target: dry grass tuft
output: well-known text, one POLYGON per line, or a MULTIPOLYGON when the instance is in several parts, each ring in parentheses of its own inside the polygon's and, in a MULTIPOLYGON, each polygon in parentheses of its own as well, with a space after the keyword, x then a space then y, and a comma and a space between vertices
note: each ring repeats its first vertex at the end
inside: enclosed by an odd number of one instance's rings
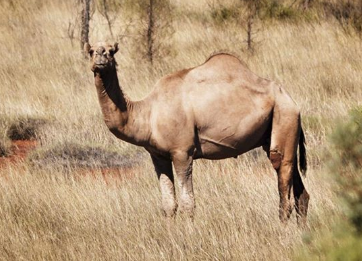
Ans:
POLYGON ((41 148, 33 152, 29 157, 29 162, 39 167, 55 168, 59 167, 66 168, 73 168, 77 167, 82 168, 129 168, 140 163, 144 155, 139 153, 135 154, 130 153, 126 154, 122 151, 113 148, 105 148, 99 145, 94 144, 66 143, 54 144, 53 147, 47 148, 41 148))
POLYGON ((0 157, 7 156, 10 154, 11 141, 5 137, 1 137, 0 142, 0 157))
POLYGON ((10 151, 11 145, 11 141, 7 134, 8 127, 9 125, 7 117, 0 117, 0 157, 7 156, 11 153, 11 149, 10 151))

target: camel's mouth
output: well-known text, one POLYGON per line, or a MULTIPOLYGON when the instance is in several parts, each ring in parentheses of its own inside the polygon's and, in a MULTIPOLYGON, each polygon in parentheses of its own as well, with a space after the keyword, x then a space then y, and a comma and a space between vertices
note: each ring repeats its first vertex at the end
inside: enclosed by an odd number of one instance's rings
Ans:
POLYGON ((107 69, 108 68, 108 64, 106 63, 94 63, 93 67, 93 71, 102 71, 107 69))
POLYGON ((101 68, 105 68, 107 65, 107 63, 97 63, 96 62, 95 67, 101 68))

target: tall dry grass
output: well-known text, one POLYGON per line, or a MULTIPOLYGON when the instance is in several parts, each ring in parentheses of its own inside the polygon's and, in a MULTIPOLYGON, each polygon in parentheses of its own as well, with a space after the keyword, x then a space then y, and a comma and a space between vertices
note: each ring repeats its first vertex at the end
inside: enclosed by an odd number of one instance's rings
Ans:
MULTIPOLYGON (((288 260, 292 258, 292 249, 302 247, 303 230, 298 230, 294 216, 286 227, 279 222, 277 214, 278 197, 274 173, 265 162, 253 162, 246 158, 239 161, 228 160, 224 162, 195 162, 195 195, 198 203, 194 223, 180 215, 169 227, 161 213, 160 194, 157 180, 151 170, 153 166, 148 162, 135 172, 133 178, 127 179, 115 186, 105 183, 101 176, 80 176, 75 172, 66 176, 62 173, 55 171, 49 172, 24 166, 22 171, 10 168, 1 170, 0 225, 2 250, 0 252, 0 259, 63 260, 205 260, 288 260)), ((334 202, 328 183, 322 185, 315 177, 318 173, 312 170, 307 185, 313 196, 311 203, 310 224, 312 230, 328 227, 333 221, 333 212, 339 211, 334 202), (315 192, 324 189, 324 195, 315 192)))
MULTIPOLYGON (((197 202, 196 217, 193 223, 180 216, 168 227, 160 211, 160 194, 157 180, 150 162, 146 157, 134 171, 134 178, 110 185, 100 177, 78 175, 76 169, 64 171, 58 168, 43 168, 26 162, 18 166, 10 166, 0 170, 0 259, 88 260, 203 260, 292 260, 294 251, 306 246, 303 240, 310 232, 297 229, 294 216, 285 228, 277 218, 278 198, 276 177, 263 152, 258 150, 235 159, 217 162, 199 161, 195 163, 195 194, 197 202)), ((311 197, 308 226, 316 235, 333 224, 341 210, 337 203, 338 194, 332 189, 333 181, 324 168, 326 158, 324 153, 330 149, 325 137, 351 108, 362 104, 362 64, 361 39, 352 31, 348 33, 333 19, 314 22, 276 21, 256 23, 258 44, 253 55, 246 51, 245 40, 246 34, 240 21, 229 21, 216 25, 210 17, 211 7, 208 1, 176 1, 174 5, 175 15, 173 19, 175 34, 169 41, 173 49, 173 55, 155 63, 153 69, 134 53, 133 29, 122 41, 120 51, 116 56, 119 66, 119 79, 126 93, 133 99, 140 99, 147 95, 158 78, 173 71, 200 64, 212 53, 218 50, 228 50, 238 54, 258 75, 281 82, 301 107, 308 145, 309 172, 305 182, 311 197)), ((0 6, 0 44, 3 50, 0 61, 0 113, 12 122, 26 118, 38 118, 47 121, 35 132, 41 148, 48 151, 70 144, 82 144, 117 151, 121 154, 139 155, 142 151, 113 137, 103 123, 88 62, 84 60, 77 42, 71 42, 67 34, 68 23, 74 20, 76 13, 72 1, 18 1, 3 2, 0 6)), ((106 21, 95 11, 91 23, 91 42, 111 39, 106 21)), ((123 31, 128 22, 121 12, 113 27, 115 35, 123 31)))

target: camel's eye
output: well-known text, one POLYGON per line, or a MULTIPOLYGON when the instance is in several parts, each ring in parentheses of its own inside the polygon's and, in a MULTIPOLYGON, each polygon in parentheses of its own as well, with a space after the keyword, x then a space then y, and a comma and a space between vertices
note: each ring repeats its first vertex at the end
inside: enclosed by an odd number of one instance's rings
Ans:
POLYGON ((90 51, 89 49, 89 54, 92 58, 94 52, 95 51, 91 49, 90 51))
POLYGON ((114 56, 115 52, 115 50, 114 49, 110 49, 109 52, 110 56, 114 56))

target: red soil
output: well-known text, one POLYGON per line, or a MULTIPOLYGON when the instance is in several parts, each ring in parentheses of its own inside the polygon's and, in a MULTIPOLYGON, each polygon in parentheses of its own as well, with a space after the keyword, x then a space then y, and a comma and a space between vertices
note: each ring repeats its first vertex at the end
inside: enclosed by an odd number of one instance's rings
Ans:
POLYGON ((3 167, 10 164, 14 164, 14 165, 25 160, 27 156, 37 145, 37 141, 35 140, 15 140, 13 141, 12 142, 11 151, 12 151, 11 155, 7 157, 0 157, 0 167, 3 167))

